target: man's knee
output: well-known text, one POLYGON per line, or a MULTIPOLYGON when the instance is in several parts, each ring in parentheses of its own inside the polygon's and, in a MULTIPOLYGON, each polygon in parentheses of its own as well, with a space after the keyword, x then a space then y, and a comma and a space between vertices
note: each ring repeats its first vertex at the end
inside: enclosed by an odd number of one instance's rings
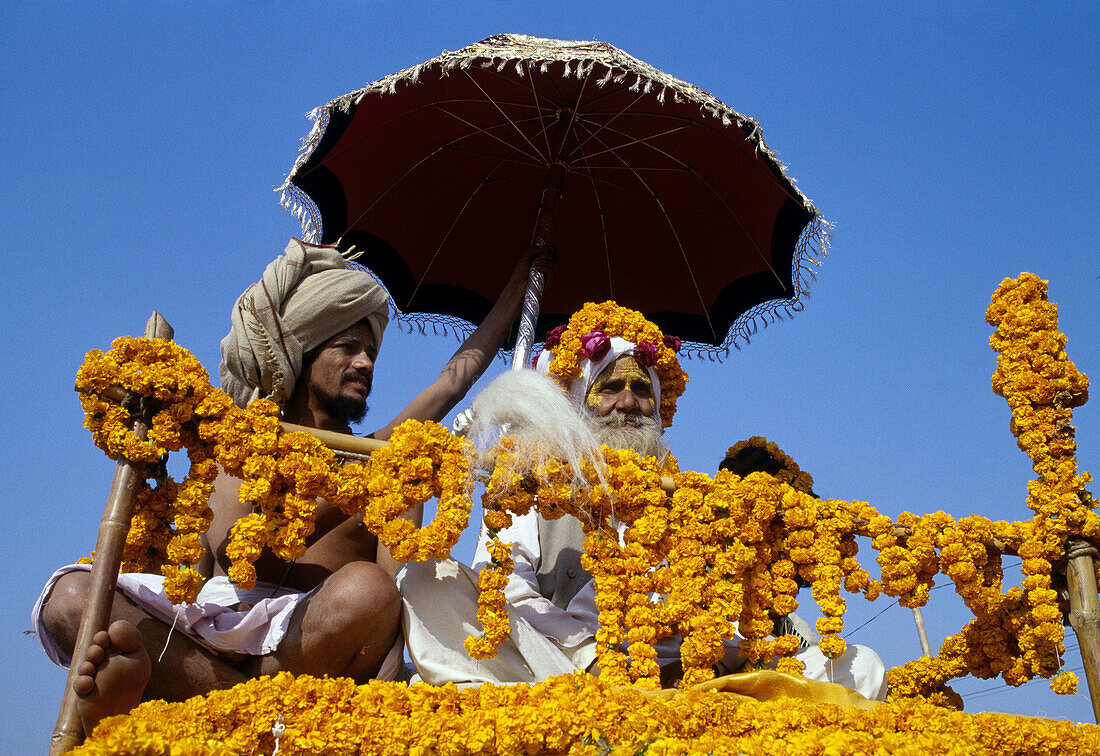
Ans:
POLYGON ((91 584, 91 574, 82 570, 63 574, 56 582, 50 592, 42 608, 42 620, 51 635, 58 644, 69 649, 74 645, 82 615, 88 598, 91 584))
POLYGON ((372 624, 376 626, 398 621, 400 611, 400 596, 392 578, 376 564, 367 562, 352 562, 340 568, 325 581, 324 600, 326 611, 337 617, 345 617, 350 622, 372 624))

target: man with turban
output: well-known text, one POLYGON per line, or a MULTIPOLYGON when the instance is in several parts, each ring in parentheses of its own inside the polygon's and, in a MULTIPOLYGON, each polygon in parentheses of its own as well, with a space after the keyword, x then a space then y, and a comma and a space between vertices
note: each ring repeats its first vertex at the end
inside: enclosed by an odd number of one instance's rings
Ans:
MULTIPOLYGON (((104 716, 124 712, 146 699, 178 700, 283 670, 298 674, 346 676, 359 680, 396 678, 402 670, 399 597, 393 579, 397 566, 359 519, 348 517, 326 502, 318 500, 315 530, 303 555, 288 566, 266 550, 255 563, 258 579, 252 591, 238 590, 227 577, 226 546, 232 524, 253 510, 237 496, 240 481, 222 474, 210 502, 214 515, 207 537, 211 553, 205 566, 208 579, 195 603, 176 607, 164 596, 162 577, 139 573, 120 574, 109 629, 96 636, 74 685, 86 733, 104 716)), ((287 422, 350 434, 350 424, 363 418, 389 310, 388 295, 365 269, 348 266, 335 248, 311 245, 293 238, 286 249, 238 299, 231 315, 232 329, 222 342, 221 378, 224 389, 240 407, 261 396, 278 403, 287 422)), ((489 364, 520 309, 531 262, 547 272, 551 257, 531 251, 520 260, 495 306, 445 366, 438 378, 373 437, 386 440, 395 426, 408 418, 440 421, 465 394, 489 364)), ((55 663, 68 666, 90 581, 85 566, 58 569, 43 591, 32 616, 44 646, 55 663)), ((420 511, 405 515, 419 522, 420 511)))
MULTIPOLYGON (((449 560, 408 566, 398 579, 405 606, 403 617, 411 657, 422 680, 429 683, 536 682, 551 676, 582 670, 596 673, 596 637, 598 617, 594 579, 580 565, 584 536, 580 522, 572 516, 548 521, 533 511, 513 518, 513 524, 499 532, 499 541, 512 544, 514 570, 505 589, 511 632, 492 659, 471 659, 463 649, 464 637, 482 633, 476 618, 477 573, 490 562, 486 533, 483 528, 472 570, 449 560)), ((660 436, 670 424, 687 379, 678 362, 679 339, 665 336, 640 314, 610 303, 587 305, 564 326, 551 332, 534 368, 551 377, 566 394, 574 411, 586 419, 598 442, 655 457, 672 472, 674 467, 660 436)), ((883 700, 886 690, 884 664, 870 648, 851 645, 842 657, 829 662, 816 647, 799 649, 794 655, 805 665, 804 677, 844 685, 871 700, 883 700)), ((666 681, 674 680, 679 664, 679 638, 667 638, 657 644, 657 662, 666 681)), ((736 640, 726 642, 727 654, 717 666, 720 675, 739 670, 736 640)), ((512 422, 514 407, 502 414, 512 422)))

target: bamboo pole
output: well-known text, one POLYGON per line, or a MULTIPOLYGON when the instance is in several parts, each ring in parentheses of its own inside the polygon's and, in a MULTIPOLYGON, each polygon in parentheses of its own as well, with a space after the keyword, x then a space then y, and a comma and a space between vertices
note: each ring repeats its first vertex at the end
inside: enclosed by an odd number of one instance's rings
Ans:
POLYGON ((1070 604, 1069 621, 1078 639, 1095 719, 1100 725, 1100 599, 1098 595, 1095 567, 1096 548, 1084 540, 1071 540, 1067 550, 1066 574, 1070 604))
POLYGON ((932 654, 923 618, 923 614, 920 607, 913 607, 912 610, 923 654, 925 656, 931 657, 932 654))
MULTIPOLYGON (((56 726, 51 737, 50 756, 64 753, 79 745, 85 736, 77 708, 77 698, 72 686, 79 667, 85 660, 85 655, 94 635, 108 626, 123 548, 129 527, 136 491, 143 479, 144 464, 119 458, 104 513, 99 526, 94 562, 92 566, 89 598, 82 615, 56 726)), ((153 312, 144 330, 147 338, 172 339, 174 330, 159 313, 153 312)), ((135 421, 133 431, 138 438, 144 438, 147 431, 147 418, 139 418, 135 421)))
POLYGON ((311 434, 331 450, 338 453, 345 453, 358 456, 368 456, 374 451, 388 445, 387 441, 371 438, 367 438, 309 427, 286 422, 280 422, 282 429, 287 432, 302 432, 311 434))

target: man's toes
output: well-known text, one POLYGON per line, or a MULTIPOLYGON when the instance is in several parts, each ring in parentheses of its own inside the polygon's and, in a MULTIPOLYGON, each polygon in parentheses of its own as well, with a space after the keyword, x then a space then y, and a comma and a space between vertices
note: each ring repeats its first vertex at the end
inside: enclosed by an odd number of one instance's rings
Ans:
POLYGON ((88 647, 85 654, 85 663, 89 662, 94 666, 92 667, 99 665, 106 657, 105 645, 97 644, 94 643, 88 647))
POLYGON ((93 676, 82 674, 73 679, 73 691, 80 699, 88 696, 95 691, 95 682, 93 676))
POLYGON ((97 670, 97 662, 86 660, 79 665, 77 671, 78 675, 94 678, 94 676, 97 670))
POLYGON ((97 632, 93 635, 91 643, 106 649, 110 644, 110 636, 106 630, 102 630, 97 632))
POLYGON ((142 640, 139 632, 133 624, 125 620, 118 620, 110 625, 107 632, 112 648, 120 653, 132 653, 142 647, 142 640))

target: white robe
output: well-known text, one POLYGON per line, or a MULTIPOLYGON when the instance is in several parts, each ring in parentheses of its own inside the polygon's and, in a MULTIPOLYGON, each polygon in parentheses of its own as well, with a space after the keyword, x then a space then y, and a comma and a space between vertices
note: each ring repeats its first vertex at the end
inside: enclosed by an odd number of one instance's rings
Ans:
MULTIPOLYGON (((563 610, 540 594, 536 574, 541 560, 536 513, 514 518, 513 526, 500 532, 502 542, 513 542, 515 570, 506 588, 511 634, 493 658, 480 661, 470 658, 462 645, 465 637, 482 633, 477 618, 477 572, 489 561, 484 531, 475 555, 474 570, 451 559, 408 564, 398 575, 398 586, 403 598, 403 619, 409 656, 421 681, 439 685, 449 682, 460 684, 538 682, 550 676, 587 668, 596 657, 595 634, 598 624, 594 582, 590 579, 563 610)), ((884 700, 886 692, 885 667, 876 653, 868 647, 850 644, 842 657, 830 661, 815 647, 798 650, 793 656, 805 665, 803 675, 811 679, 841 684, 873 700, 884 700)), ((667 638, 657 643, 657 663, 662 666, 677 661, 679 638, 667 638)), ((717 667, 721 675, 738 670, 743 660, 735 654, 739 637, 726 642, 727 653, 717 667)))

